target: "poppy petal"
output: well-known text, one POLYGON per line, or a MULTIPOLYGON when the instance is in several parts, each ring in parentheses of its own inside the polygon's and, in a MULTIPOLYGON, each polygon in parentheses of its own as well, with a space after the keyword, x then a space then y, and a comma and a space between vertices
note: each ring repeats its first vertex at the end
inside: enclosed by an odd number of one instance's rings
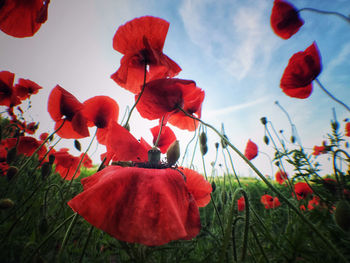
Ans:
POLYGON ((180 173, 172 169, 147 169, 132 167, 126 167, 110 166, 89 177, 82 179, 82 183, 84 187, 84 191, 67 203, 74 211, 78 213, 94 226, 101 229, 117 239, 133 243, 141 243, 150 246, 156 246, 165 244, 173 240, 184 239, 191 239, 199 233, 200 227, 199 211, 193 198, 187 191, 184 181, 180 173))
MULTIPOLYGON (((163 126, 158 144, 157 146, 163 154, 167 152, 167 150, 172 143, 176 140, 176 137, 173 131, 167 126, 163 126)), ((151 127, 151 132, 153 136, 153 143, 154 145, 156 141, 160 130, 160 126, 159 125, 152 128, 151 127)))
POLYGON ((250 160, 254 159, 257 156, 258 152, 258 147, 254 142, 249 139, 245 149, 245 153, 244 154, 247 159, 250 160))

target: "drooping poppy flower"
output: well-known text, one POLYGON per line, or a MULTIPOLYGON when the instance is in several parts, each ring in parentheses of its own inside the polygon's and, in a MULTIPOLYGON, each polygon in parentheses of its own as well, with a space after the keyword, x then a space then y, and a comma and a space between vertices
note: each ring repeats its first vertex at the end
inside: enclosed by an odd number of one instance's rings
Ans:
POLYGON ((258 147, 254 142, 249 139, 245 149, 245 153, 244 154, 247 159, 250 160, 254 159, 257 156, 258 152, 258 147))
POLYGON ((145 17, 136 18, 119 27, 114 36, 113 41, 113 48, 124 55, 121 60, 119 69, 111 77, 117 84, 135 94, 139 93, 144 82, 145 68, 146 63, 148 67, 146 74, 146 82, 156 79, 169 77, 173 77, 179 73, 181 69, 177 64, 162 52, 169 26, 168 22, 160 18, 149 16, 143 16, 145 17))
POLYGON ((41 26, 47 19, 47 11, 50 0, 4 0, 0 2, 0 29, 5 33, 14 37, 20 38, 33 36, 37 32, 41 26))
POLYGON ((290 59, 281 79, 280 86, 283 92, 287 95, 291 97, 303 99, 307 98, 311 95, 312 91, 312 81, 320 74, 322 66, 321 63, 321 59, 319 51, 315 42, 305 50, 294 54, 290 59))
POLYGON ((30 98, 31 95, 36 94, 43 88, 34 82, 28 79, 19 78, 18 82, 14 87, 16 94, 21 100, 26 100, 24 99, 30 98))
POLYGON ((304 22, 300 17, 297 9, 293 5, 288 2, 284 0, 275 0, 274 3, 270 19, 271 26, 276 35, 284 39, 288 39, 297 32, 304 23, 304 22))
MULTIPOLYGON (((201 118, 201 106, 205 96, 204 91, 197 87, 195 82, 191 80, 175 79, 157 79, 146 84, 143 94, 136 107, 142 117, 152 120, 164 117, 165 122, 168 120, 171 124, 181 129, 187 129, 193 132, 199 123, 178 110, 178 106, 182 108, 190 114, 193 114, 196 118, 201 118)), ((135 95, 135 99, 136 101, 139 95, 135 95)))
POLYGON ((0 105, 11 107, 18 105, 21 102, 16 93, 14 89, 13 85, 15 74, 8 71, 1 71, 0 74, 0 105))
POLYGON ((210 193, 212 192, 212 188, 211 184, 207 181, 205 179, 202 175, 195 171, 191 169, 185 168, 180 167, 179 170, 185 175, 187 188, 194 198, 198 207, 204 207, 210 202, 211 198, 210 193))
POLYGON ((312 155, 317 156, 319 155, 327 152, 326 149, 326 147, 322 145, 323 146, 314 146, 312 155))
POLYGON ((146 149, 145 145, 140 143, 130 132, 116 122, 112 122, 109 129, 108 129, 106 146, 107 150, 107 164, 109 160, 118 161, 125 161, 144 162, 148 160, 148 149, 146 149))
MULTIPOLYGON (((33 155, 33 154, 41 144, 41 142, 36 139, 37 138, 26 136, 20 136, 19 138, 18 145, 17 142, 17 138, 8 138, 3 141, 3 145, 9 150, 17 145, 17 150, 17 154, 22 154, 29 157, 33 155)), ((43 158, 47 151, 46 147, 42 146, 38 152, 37 152, 39 159, 43 158)))
MULTIPOLYGON (((173 131, 167 126, 163 126, 162 129, 158 143, 157 147, 158 147, 163 154, 167 152, 167 150, 172 143, 176 140, 176 137, 173 131)), ((153 136, 153 144, 155 144, 160 130, 160 125, 151 128, 151 132, 153 136)))
POLYGON ((88 121, 88 127, 96 126, 98 129, 97 134, 97 138, 98 142, 104 145, 106 144, 106 135, 108 131, 108 127, 111 122, 117 122, 119 114, 119 107, 116 101, 111 98, 107 96, 96 96, 87 100, 83 103, 84 105, 83 114, 88 121))
POLYGON ((119 240, 134 243, 140 243, 149 246, 159 246, 174 240, 184 239, 189 241, 199 233, 201 227, 198 207, 194 198, 187 188, 183 177, 179 171, 170 168, 164 169, 149 169, 133 167, 110 166, 82 180, 84 191, 68 202, 69 206, 91 224, 119 240))
POLYGON ((345 136, 350 137, 350 122, 347 122, 345 126, 345 136))
POLYGON ((241 197, 237 200, 238 210, 238 211, 242 212, 240 211, 244 211, 245 207, 245 200, 243 196, 241 197))
POLYGON ((56 151, 50 154, 55 155, 55 159, 54 164, 56 164, 55 171, 60 174, 60 176, 66 180, 70 180, 74 177, 74 179, 78 178, 80 174, 80 168, 77 172, 75 176, 74 175, 77 169, 80 161, 80 158, 69 154, 69 149, 65 148, 63 148, 58 151, 56 151))
POLYGON ((314 192, 312 190, 310 187, 307 183, 303 182, 299 182, 294 185, 294 190, 297 196, 297 198, 298 200, 305 199, 314 192))
POLYGON ((275 177, 276 181, 280 184, 283 184, 288 177, 288 174, 280 170, 278 170, 275 175, 275 177))
MULTIPOLYGON (((93 166, 91 158, 87 155, 89 154, 85 154, 84 158, 82 162, 82 165, 87 168, 92 168, 93 166)), ((82 154, 78 157, 81 158, 82 158, 84 154, 85 153, 80 153, 82 154)))
POLYGON ((89 136, 89 133, 87 125, 87 121, 82 112, 84 105, 77 100, 73 95, 58 85, 51 91, 49 96, 48 103, 48 111, 52 119, 56 122, 55 127, 55 131, 64 123, 60 130, 57 133, 60 137, 69 139, 72 138, 76 139, 83 138, 89 136))
POLYGON ((266 194, 262 196, 260 202, 261 200, 261 202, 265 207, 265 209, 270 209, 278 207, 281 205, 279 200, 278 197, 273 197, 267 194, 266 194))

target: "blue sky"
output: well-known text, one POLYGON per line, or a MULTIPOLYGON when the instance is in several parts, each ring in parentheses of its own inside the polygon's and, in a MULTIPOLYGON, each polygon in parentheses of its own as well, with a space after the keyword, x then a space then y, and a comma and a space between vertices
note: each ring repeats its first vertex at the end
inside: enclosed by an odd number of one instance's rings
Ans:
MULTIPOLYGON (((125 1, 107 0, 103 1, 83 0, 51 0, 48 20, 33 38, 19 39, 13 38, 0 32, 0 69, 12 71, 19 77, 31 79, 43 87, 39 94, 32 97, 32 107, 27 115, 29 120, 40 121, 40 132, 53 130, 53 124, 46 110, 48 94, 57 83, 72 93, 81 101, 97 95, 108 95, 117 101, 121 109, 120 120, 127 105, 131 106, 133 102, 133 95, 116 85, 109 77, 118 69, 121 55, 112 48, 112 39, 117 27, 134 18, 145 15, 159 16, 171 23, 163 51, 181 66, 182 71, 177 77, 194 80, 206 93, 202 115, 202 119, 219 129, 222 123, 231 142, 243 151, 249 138, 257 143, 261 151, 273 156, 273 149, 263 143, 264 130, 259 119, 264 116, 271 120, 277 130, 283 129, 286 137, 290 138, 290 128, 286 116, 273 102, 278 101, 289 113, 296 126, 304 146, 311 154, 313 145, 320 145, 329 131, 333 106, 343 129, 343 119, 350 116, 348 112, 325 95, 315 83, 312 95, 307 99, 303 100, 287 97, 279 87, 280 79, 290 57, 295 53, 306 49, 315 40, 321 53, 323 68, 319 78, 323 85, 335 96, 350 106, 350 24, 334 16, 327 16, 304 11, 301 16, 305 23, 298 33, 288 40, 281 39, 272 32, 269 21, 273 0, 267 0, 196 0, 166 1, 154 0, 147 1, 135 0, 125 1)), ((350 6, 346 0, 322 1, 311 0, 307 1, 296 0, 291 2, 298 8, 309 7, 350 14, 350 6)), ((157 123, 141 119, 135 111, 131 121, 131 132, 138 138, 143 137, 151 143, 151 134, 148 128, 154 127, 157 123)), ((271 175, 271 169, 268 158, 261 153, 253 162, 263 173, 271 175)), ((206 157, 207 169, 214 158, 214 142, 220 141, 212 132, 208 132, 209 142, 209 152, 206 157)), ((186 131, 174 129, 183 149, 193 134, 186 131)), ((241 175, 248 175, 252 172, 233 154, 236 167, 241 175)), ((90 153, 95 161, 99 160, 99 153, 104 151, 104 147, 94 145, 90 153)), ((72 139, 61 143, 61 147, 73 146, 72 139)), ((327 162, 327 156, 320 156, 317 160, 327 162)), ((81 141, 85 147, 90 139, 86 139, 81 141)), ((325 164, 324 174, 329 170, 329 166, 325 164)), ((201 171, 200 162, 196 161, 197 168, 201 171)), ((72 154, 79 155, 73 148, 72 154)))

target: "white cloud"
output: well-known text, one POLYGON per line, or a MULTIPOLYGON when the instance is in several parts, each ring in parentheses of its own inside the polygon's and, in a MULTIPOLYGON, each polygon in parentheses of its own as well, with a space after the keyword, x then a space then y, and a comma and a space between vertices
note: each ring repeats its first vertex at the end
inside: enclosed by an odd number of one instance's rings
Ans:
POLYGON ((270 9, 267 1, 259 1, 249 2, 244 6, 238 1, 232 1, 224 0, 220 1, 210 0, 184 0, 180 8, 180 13, 188 35, 193 42, 201 48, 206 55, 218 61, 220 65, 238 80, 242 79, 252 72, 261 72, 263 65, 269 62, 272 51, 276 46, 277 38, 270 32, 269 17, 270 9))
POLYGON ((344 44, 337 56, 336 56, 327 64, 326 69, 327 72, 330 72, 338 66, 343 66, 344 62, 348 62, 350 57, 350 43, 346 43, 348 44, 344 44))

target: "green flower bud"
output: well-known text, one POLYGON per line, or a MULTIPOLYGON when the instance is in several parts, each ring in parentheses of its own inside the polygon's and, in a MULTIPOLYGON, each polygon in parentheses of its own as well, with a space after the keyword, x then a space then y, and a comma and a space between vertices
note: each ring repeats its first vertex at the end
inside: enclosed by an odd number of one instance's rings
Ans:
POLYGON ((4 199, 0 199, 0 209, 7 209, 12 208, 15 204, 11 199, 7 198, 2 198, 4 199))
POLYGON ((269 140, 268 136, 265 135, 263 138, 264 141, 266 145, 269 145, 269 140))
POLYGON ((266 117, 262 117, 260 120, 263 125, 266 125, 267 123, 267 118, 266 117))
POLYGON ((208 149, 208 146, 206 144, 204 145, 201 144, 200 146, 200 150, 203 156, 207 153, 208 149))
POLYGON ((180 148, 179 141, 177 140, 173 142, 169 147, 166 154, 167 157, 167 161, 169 165, 174 165, 176 163, 180 156, 180 148))
POLYGON ((200 135, 200 139, 199 137, 200 143, 202 145, 206 145, 207 143, 207 137, 205 133, 203 131, 200 135))
POLYGON ((74 147, 79 151, 81 151, 81 145, 79 141, 75 139, 74 142, 74 147))

